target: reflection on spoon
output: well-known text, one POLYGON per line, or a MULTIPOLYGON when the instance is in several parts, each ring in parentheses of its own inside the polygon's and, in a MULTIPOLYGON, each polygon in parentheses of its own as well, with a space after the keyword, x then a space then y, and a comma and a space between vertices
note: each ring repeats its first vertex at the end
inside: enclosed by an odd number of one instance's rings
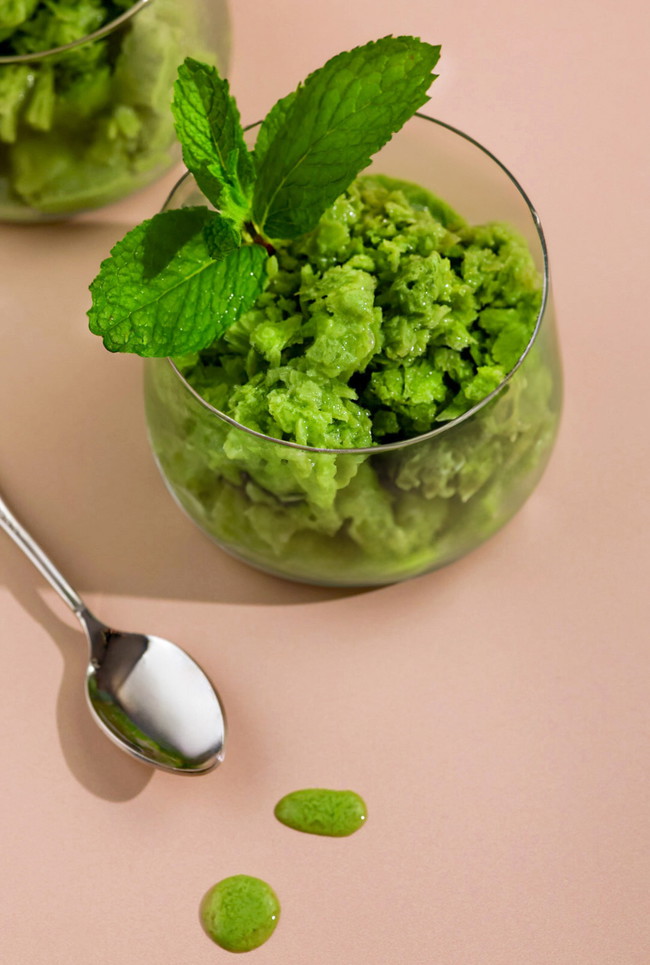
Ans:
POLYGON ((0 497, 0 525, 23 551, 75 614, 84 628, 90 648, 86 693, 90 708, 99 726, 119 747, 140 760, 167 771, 188 774, 206 773, 222 762, 224 754, 225 718, 219 698, 210 680, 194 660, 178 646, 157 636, 116 631, 101 623, 90 612, 80 597, 23 527, 0 497))

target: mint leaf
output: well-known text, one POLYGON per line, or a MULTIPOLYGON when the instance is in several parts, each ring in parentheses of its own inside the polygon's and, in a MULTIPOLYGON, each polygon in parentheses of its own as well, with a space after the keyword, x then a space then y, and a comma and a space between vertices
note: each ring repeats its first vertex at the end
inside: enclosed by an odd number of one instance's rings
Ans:
POLYGON ((215 212, 210 211, 206 206, 176 209, 165 213, 164 219, 156 217, 150 219, 142 234, 142 265, 143 279, 148 280, 163 271, 184 245, 200 231, 205 229, 210 220, 218 217, 215 212))
POLYGON ((255 162, 259 165, 265 156, 270 145, 274 140, 285 121, 296 97, 297 91, 293 91, 277 102, 264 119, 258 131, 254 152, 255 162))
POLYGON ((204 237, 208 251, 211 257, 217 260, 240 245, 240 234, 229 221, 218 215, 206 223, 203 229, 204 237))
POLYGON ((182 146, 183 159, 206 198, 239 228, 248 215, 254 175, 253 159, 245 144, 236 101, 230 96, 228 82, 219 75, 217 69, 187 57, 178 70, 178 79, 175 84, 172 108, 177 133, 182 146))
POLYGON ((435 76, 431 73, 439 57, 440 49, 410 37, 386 37, 336 56, 309 76, 287 103, 272 110, 277 112, 264 135, 253 199, 253 212, 256 223, 267 237, 290 239, 311 230, 324 212, 369 162, 371 156, 428 100, 427 91, 435 76))
POLYGON ((183 355, 203 348, 224 332, 240 315, 251 307, 264 287, 266 250, 260 245, 246 245, 230 251, 219 260, 212 258, 202 227, 219 217, 203 208, 213 220, 209 222, 191 208, 161 213, 130 231, 111 251, 111 257, 102 263, 99 274, 90 287, 94 302, 88 314, 91 332, 102 337, 108 351, 132 352, 144 356, 183 355), (180 246, 173 239, 179 238, 179 230, 186 238, 180 246), (156 274, 151 274, 153 267, 161 268, 156 274))

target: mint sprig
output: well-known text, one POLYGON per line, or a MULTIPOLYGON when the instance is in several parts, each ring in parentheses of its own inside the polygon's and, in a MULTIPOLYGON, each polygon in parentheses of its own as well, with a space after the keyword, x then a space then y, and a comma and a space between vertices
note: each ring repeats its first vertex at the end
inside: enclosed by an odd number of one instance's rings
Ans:
POLYGON ((333 57, 294 91, 276 103, 260 126, 254 151, 248 149, 235 100, 216 69, 189 58, 179 67, 172 109, 185 163, 210 205, 162 212, 133 229, 114 247, 91 286, 90 330, 103 338, 106 349, 148 356, 177 356, 204 349, 253 305, 266 284, 265 264, 274 241, 294 238, 313 229, 324 212, 368 164, 371 157, 426 101, 440 49, 412 37, 386 37, 333 57))

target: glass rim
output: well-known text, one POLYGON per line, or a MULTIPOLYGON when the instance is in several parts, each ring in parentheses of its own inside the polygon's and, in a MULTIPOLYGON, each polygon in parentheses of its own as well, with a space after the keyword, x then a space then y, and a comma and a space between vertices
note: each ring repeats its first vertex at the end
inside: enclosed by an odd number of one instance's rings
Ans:
MULTIPOLYGON (((448 123, 417 111, 412 117, 417 117, 441 127, 462 138, 476 147, 496 164, 505 174, 523 199, 533 222, 541 248, 543 262, 541 303, 531 337, 516 363, 494 390, 461 415, 421 434, 405 439, 363 447, 335 448, 315 447, 267 435, 242 424, 207 402, 182 374, 171 356, 165 359, 184 387, 204 408, 232 427, 243 431, 261 440, 290 448, 313 453, 359 455, 378 454, 418 444, 451 431, 474 416, 501 393, 524 362, 537 338, 548 302, 549 290, 549 265, 547 245, 539 216, 529 197, 517 179, 493 153, 474 138, 448 123)), ((191 172, 186 171, 173 186, 161 210, 165 210, 174 194, 188 178, 192 177, 191 172)), ((243 128, 247 132, 262 123, 256 122, 243 128)))
POLYGON ((50 56, 67 52, 79 46, 96 41, 108 35, 128 21, 142 9, 150 4, 153 0, 135 0, 132 6, 127 9, 121 14, 99 28, 84 36, 67 44, 41 51, 37 51, 25 54, 5 55, 0 55, 0 66, 29 63, 45 59, 50 56))

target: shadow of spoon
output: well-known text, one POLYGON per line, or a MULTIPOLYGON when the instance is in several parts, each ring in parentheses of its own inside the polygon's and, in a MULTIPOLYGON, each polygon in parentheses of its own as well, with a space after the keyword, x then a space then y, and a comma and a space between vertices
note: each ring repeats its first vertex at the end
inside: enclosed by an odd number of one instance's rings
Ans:
POLYGON ((113 802, 125 802, 138 796, 151 780, 154 771, 124 754, 103 736, 98 728, 89 726, 88 708, 80 686, 87 664, 87 656, 77 628, 68 625, 54 613, 35 588, 31 588, 26 575, 27 564, 19 560, 8 568, 3 581, 19 605, 44 631, 56 645, 62 657, 63 669, 56 702, 56 720, 61 750, 68 769, 78 783, 96 797, 113 802))

